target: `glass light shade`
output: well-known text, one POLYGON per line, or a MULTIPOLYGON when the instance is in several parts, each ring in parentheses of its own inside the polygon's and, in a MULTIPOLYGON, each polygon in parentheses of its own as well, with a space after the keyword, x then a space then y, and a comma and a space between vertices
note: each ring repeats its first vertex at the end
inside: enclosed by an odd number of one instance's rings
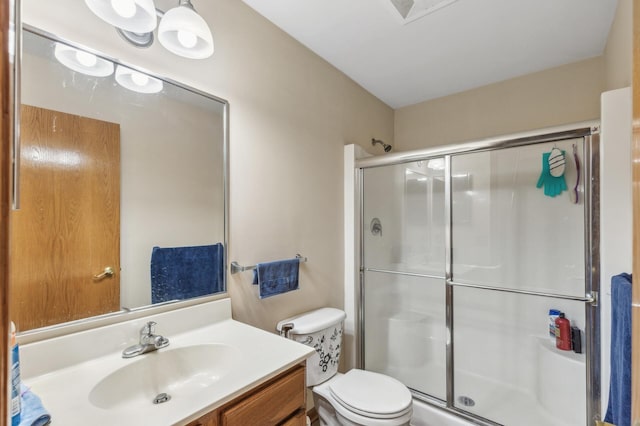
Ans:
POLYGON ((153 0, 85 0, 86 4, 93 13, 106 22, 116 27, 127 31, 139 33, 147 33, 153 31, 157 25, 157 18, 155 6, 153 0))
POLYGON ((88 75, 99 77, 105 77, 111 75, 114 69, 113 63, 98 57, 90 53, 56 42, 54 49, 54 55, 58 61, 67 67, 75 71, 88 75))
POLYGON ((161 44, 168 50, 177 55, 193 59, 202 59, 210 57, 214 51, 214 44, 211 32, 205 20, 191 8, 187 6, 178 6, 166 12, 160 22, 158 29, 158 38, 161 44))
POLYGON ((117 83, 130 90, 141 93, 150 94, 160 92, 163 88, 163 82, 160 80, 143 73, 118 65, 116 69, 115 76, 117 83))

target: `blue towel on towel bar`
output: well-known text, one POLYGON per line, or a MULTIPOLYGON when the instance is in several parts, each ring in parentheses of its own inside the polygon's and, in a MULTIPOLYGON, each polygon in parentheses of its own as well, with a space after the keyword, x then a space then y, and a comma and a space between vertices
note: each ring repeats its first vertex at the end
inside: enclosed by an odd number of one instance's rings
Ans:
POLYGON ((40 398, 36 395, 27 387, 23 384, 21 384, 21 419, 19 425, 22 426, 43 426, 49 424, 51 420, 51 417, 49 413, 44 407, 40 398))
POLYGON ((283 260, 257 264, 256 268, 254 272, 253 284, 258 285, 259 289, 260 299, 299 289, 299 268, 300 258, 293 258, 295 259, 283 260))
POLYGON ((151 281, 152 303, 158 303, 173 300, 181 300, 216 293, 224 290, 224 251, 221 242, 214 245, 166 248, 154 247, 152 252, 150 269, 151 275, 151 281))
POLYGON ((624 273, 611 278, 611 310, 612 314, 611 329, 611 375, 608 406, 604 421, 617 425, 622 426, 631 424, 631 337, 632 315, 632 276, 624 273))

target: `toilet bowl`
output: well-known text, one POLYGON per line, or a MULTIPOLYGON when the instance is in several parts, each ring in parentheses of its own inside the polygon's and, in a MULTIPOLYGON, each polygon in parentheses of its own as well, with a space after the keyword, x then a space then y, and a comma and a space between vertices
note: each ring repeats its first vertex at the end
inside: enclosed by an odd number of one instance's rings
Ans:
POLYGON ((407 387, 394 378, 378 373, 357 369, 351 370, 344 374, 337 372, 342 343, 343 323, 346 315, 342 310, 331 308, 322 308, 317 310, 296 316, 279 322, 277 328, 282 335, 314 348, 316 353, 308 358, 306 367, 307 385, 312 387, 314 401, 322 426, 400 426, 409 425, 412 413, 412 397, 407 387))
POLYGON ((314 402, 320 416, 336 422, 326 421, 322 424, 333 426, 338 425, 395 426, 408 425, 412 414, 412 404, 411 395, 407 388, 400 382, 390 377, 367 371, 354 369, 343 375, 339 373, 327 381, 313 387, 314 402))

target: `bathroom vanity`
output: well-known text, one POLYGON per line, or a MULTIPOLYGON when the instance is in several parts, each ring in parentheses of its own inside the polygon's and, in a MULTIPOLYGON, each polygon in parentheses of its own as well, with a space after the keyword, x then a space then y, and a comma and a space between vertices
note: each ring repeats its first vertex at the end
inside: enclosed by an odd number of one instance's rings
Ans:
POLYGON ((305 384, 305 367, 301 365, 292 368, 264 384, 255 388, 218 409, 214 410, 187 424, 189 426, 246 425, 265 424, 299 426, 306 425, 305 384))
POLYGON ((231 316, 230 299, 226 298, 198 305, 22 345, 20 349, 23 383, 42 399, 44 407, 50 412, 53 424, 68 425, 90 424, 95 425, 185 425, 194 426, 266 424, 305 425, 305 359, 314 352, 312 348, 233 320, 231 316), (157 323, 156 332, 169 340, 169 346, 128 359, 122 357, 123 350, 138 343, 140 332, 149 320, 157 323))

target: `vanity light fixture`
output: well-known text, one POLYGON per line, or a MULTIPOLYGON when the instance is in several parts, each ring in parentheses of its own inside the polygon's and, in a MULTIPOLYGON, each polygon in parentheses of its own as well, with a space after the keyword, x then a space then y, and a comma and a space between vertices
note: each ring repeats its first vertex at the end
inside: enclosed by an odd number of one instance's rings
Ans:
POLYGON ((106 22, 120 29, 136 33, 145 33, 153 31, 157 25, 157 20, 156 9, 153 0, 85 0, 86 4, 93 13, 106 22))
POLYGON ((114 72, 114 67, 112 63, 96 56, 94 54, 81 50, 56 42, 54 49, 54 55, 58 61, 67 67, 75 71, 92 76, 101 77, 105 77, 110 75, 114 72))
POLYGON ((163 88, 163 82, 160 80, 129 68, 119 65, 116 67, 115 76, 116 82, 122 86, 130 90, 141 93, 150 94, 160 92, 163 88))
POLYGON ((127 41, 137 47, 149 47, 153 42, 154 38, 153 31, 158 27, 158 38, 162 46, 174 54, 191 59, 204 59, 210 57, 214 51, 214 45, 211 31, 205 20, 196 12, 190 0, 178 0, 178 6, 164 12, 156 8, 152 0, 85 0, 86 4, 93 13, 106 22, 114 26, 119 34, 127 41), (160 22, 158 26, 158 18, 160 18, 160 22))
POLYGON ((214 51, 214 46, 212 34, 206 22, 195 10, 190 0, 180 0, 179 6, 171 9, 164 14, 158 28, 158 38, 161 44, 168 50, 177 55, 194 59, 203 59, 211 56, 214 51))
MULTIPOLYGON (((67 67, 75 71, 88 75, 98 77, 107 77, 114 73, 114 64, 93 54, 61 43, 55 42, 54 49, 54 55, 58 61, 67 67)), ((163 82, 158 79, 124 66, 117 65, 115 69, 115 79, 117 83, 126 88, 133 91, 146 94, 151 94, 160 92, 163 88, 163 82)))

